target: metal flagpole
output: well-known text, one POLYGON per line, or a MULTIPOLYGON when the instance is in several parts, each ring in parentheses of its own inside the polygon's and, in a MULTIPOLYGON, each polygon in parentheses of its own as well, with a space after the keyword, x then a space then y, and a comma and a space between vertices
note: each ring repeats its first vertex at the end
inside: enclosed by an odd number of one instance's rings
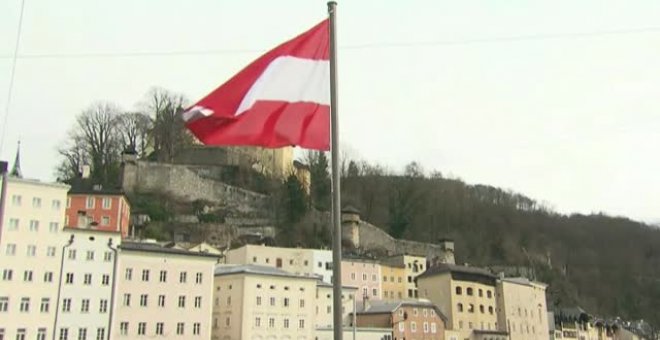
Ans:
POLYGON ((334 340, 342 340, 343 331, 342 318, 342 295, 341 272, 342 243, 340 213, 341 209, 340 202, 340 185, 339 162, 338 119, 337 80, 336 26, 336 9, 337 3, 334 1, 327 2, 329 18, 329 43, 330 53, 329 57, 330 69, 330 102, 331 124, 331 157, 332 179, 332 211, 333 243, 333 324, 334 340))

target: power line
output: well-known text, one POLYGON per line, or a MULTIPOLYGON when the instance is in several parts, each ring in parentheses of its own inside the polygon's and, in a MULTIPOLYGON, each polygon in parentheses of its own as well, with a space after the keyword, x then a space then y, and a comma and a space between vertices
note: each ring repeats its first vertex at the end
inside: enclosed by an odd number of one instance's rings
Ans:
MULTIPOLYGON (((585 38, 650 33, 660 33, 660 27, 646 27, 640 28, 568 33, 521 35, 515 36, 451 40, 443 40, 412 42, 386 42, 358 44, 338 46, 342 50, 352 50, 386 48, 424 47, 481 44, 515 42, 549 40, 581 39, 585 38)), ((99 52, 45 53, 22 54, 17 56, 18 59, 60 59, 93 58, 129 58, 158 56, 167 57, 203 55, 211 55, 257 53, 263 52, 263 49, 211 49, 207 50, 180 50, 156 51, 99 52)), ((17 57, 8 55, 0 55, 2 59, 17 57)))
POLYGON ((5 110, 1 135, 0 140, 0 154, 2 154, 5 139, 5 135, 11 102, 14 83, 16 66, 18 57, 18 52, 20 44, 20 40, 22 28, 23 16, 25 4, 25 0, 22 0, 21 5, 17 34, 15 43, 14 54, 13 54, 11 70, 7 96, 6 101, 5 110))

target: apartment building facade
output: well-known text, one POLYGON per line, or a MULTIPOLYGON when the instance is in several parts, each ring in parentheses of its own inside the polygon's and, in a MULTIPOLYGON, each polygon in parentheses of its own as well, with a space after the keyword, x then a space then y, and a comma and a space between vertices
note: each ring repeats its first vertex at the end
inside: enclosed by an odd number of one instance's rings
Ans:
POLYGON ((391 329, 393 339, 410 339, 441 340, 445 339, 445 325, 446 319, 437 306, 428 301, 420 300, 402 300, 394 301, 374 301, 368 302, 364 308, 359 308, 357 312, 357 327, 372 327, 387 328, 391 329))
POLYGON ((314 339, 316 310, 317 278, 313 276, 295 274, 270 266, 247 264, 249 265, 221 265, 216 268, 214 280, 213 328, 211 340, 263 339, 284 338, 306 340, 314 339))
POLYGON ((417 280, 420 297, 427 299, 438 306, 447 319, 447 328, 459 332, 461 340, 469 338, 473 339, 492 338, 497 339, 506 338, 506 334, 499 331, 496 312, 497 304, 495 293, 496 289, 496 277, 483 269, 471 267, 445 264, 441 264, 427 270, 424 274, 420 275, 417 280))
POLYGON ((404 299, 411 299, 418 298, 419 296, 416 279, 420 274, 424 273, 427 268, 426 258, 421 256, 417 256, 402 254, 388 257, 382 261, 385 265, 403 267, 404 271, 404 275, 403 279, 404 285, 404 299))
MULTIPOLYGON (((322 281, 317 281, 315 305, 315 326, 317 330, 330 329, 333 327, 333 285, 322 281)), ((346 286, 342 286, 342 325, 345 327, 351 325, 352 323, 350 316, 357 307, 362 304, 355 299, 359 293, 357 288, 346 286)))
POLYGON ((209 339, 211 335, 211 326, 214 266, 218 261, 217 255, 162 247, 153 243, 123 242, 119 248, 116 292, 114 302, 114 313, 112 324, 111 339, 132 339, 142 337, 164 337, 168 339, 209 339))
POLYGON ((382 285, 382 300, 403 300, 407 295, 407 276, 404 264, 396 265, 398 264, 391 264, 381 263, 382 285))
POLYGON ((66 227, 63 232, 68 241, 63 247, 63 256, 60 269, 61 277, 58 286, 58 301, 54 306, 56 333, 56 339, 88 339, 105 340, 109 338, 111 325, 112 305, 114 294, 117 253, 117 247, 121 241, 121 232, 104 231, 70 228, 66 227))
POLYGON ((4 202, 0 202, 2 210, 0 234, 0 338, 11 339, 34 339, 43 340, 52 338, 54 330, 54 309, 56 304, 60 262, 62 257, 62 248, 65 243, 62 233, 64 222, 64 211, 68 186, 55 183, 46 183, 34 180, 11 177, 3 177, 4 202))
POLYGON ((498 328, 510 334, 510 340, 544 340, 548 338, 549 330, 548 316, 546 302, 546 291, 547 285, 537 282, 530 281, 525 278, 501 278, 497 281, 496 292, 498 328))
POLYGON ((356 297, 358 302, 364 299, 381 300, 383 294, 381 277, 382 277, 381 265, 374 260, 368 259, 348 258, 343 260, 341 269, 342 285, 354 287, 358 290, 356 297))
POLYGON ((75 183, 68 194, 67 201, 65 222, 68 227, 120 232, 123 238, 127 237, 129 233, 130 212, 131 208, 126 196, 120 189, 114 189, 104 188, 100 186, 85 185, 81 183, 75 183))

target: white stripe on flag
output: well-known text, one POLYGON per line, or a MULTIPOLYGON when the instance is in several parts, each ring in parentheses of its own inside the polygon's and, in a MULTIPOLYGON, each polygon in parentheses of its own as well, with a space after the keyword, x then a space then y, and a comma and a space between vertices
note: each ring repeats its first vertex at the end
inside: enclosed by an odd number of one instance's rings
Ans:
POLYGON ((314 60, 288 56, 277 57, 272 61, 246 94, 238 108, 236 116, 251 108, 256 101, 263 100, 269 100, 291 102, 311 102, 330 106, 329 60, 314 60))

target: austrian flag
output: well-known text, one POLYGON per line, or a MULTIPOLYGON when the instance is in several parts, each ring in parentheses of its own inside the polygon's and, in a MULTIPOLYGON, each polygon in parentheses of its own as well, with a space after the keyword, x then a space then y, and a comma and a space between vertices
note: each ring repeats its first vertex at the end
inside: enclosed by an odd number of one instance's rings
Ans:
POLYGON ((273 148, 293 145, 311 149, 328 150, 330 142, 330 77, 328 20, 325 20, 310 30, 264 54, 226 82, 184 112, 182 117, 190 131, 206 145, 253 145, 273 148))

